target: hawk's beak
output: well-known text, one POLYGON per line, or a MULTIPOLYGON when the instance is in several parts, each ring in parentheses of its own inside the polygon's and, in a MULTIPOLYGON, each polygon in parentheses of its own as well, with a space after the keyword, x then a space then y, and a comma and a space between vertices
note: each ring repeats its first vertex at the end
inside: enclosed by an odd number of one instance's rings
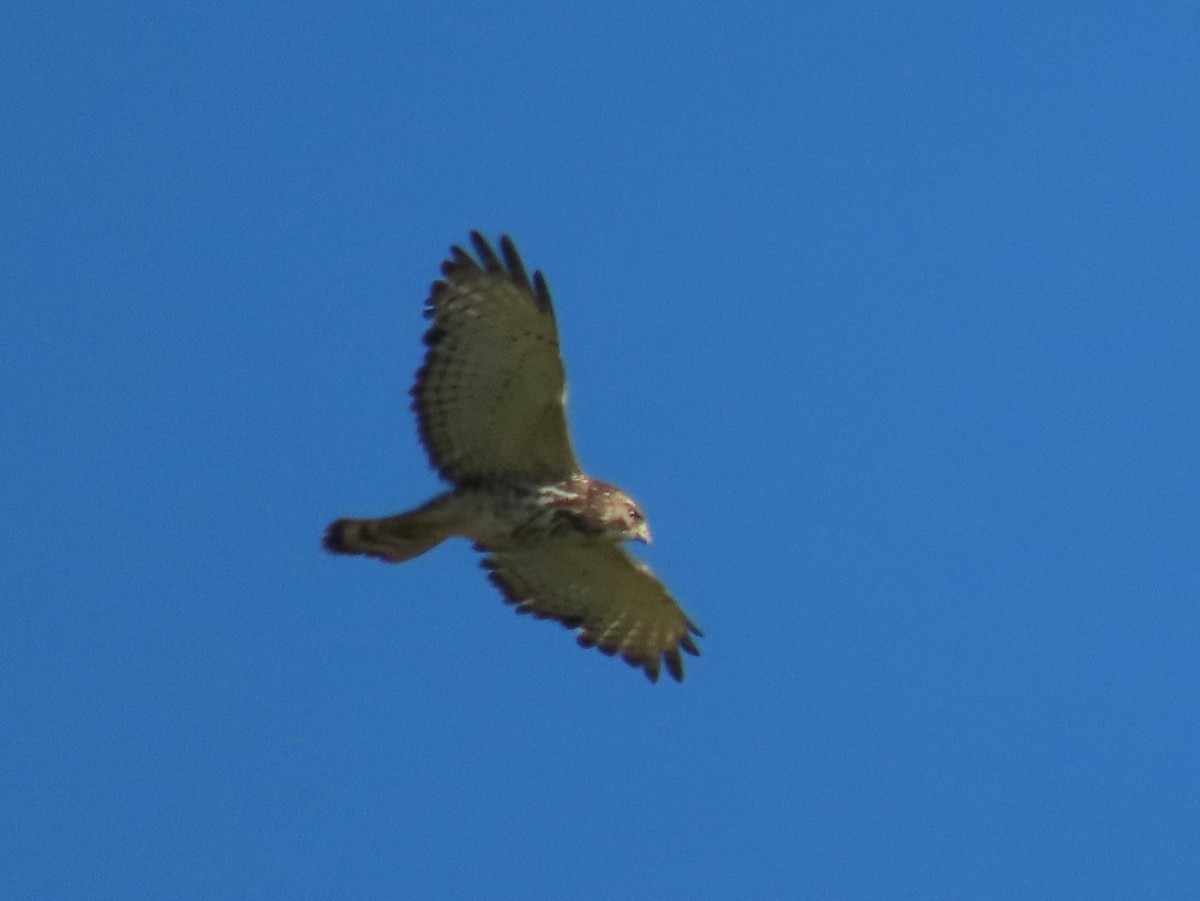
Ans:
POLYGON ((651 543, 651 534, 647 524, 643 521, 638 527, 635 533, 635 540, 639 541, 648 545, 651 543))

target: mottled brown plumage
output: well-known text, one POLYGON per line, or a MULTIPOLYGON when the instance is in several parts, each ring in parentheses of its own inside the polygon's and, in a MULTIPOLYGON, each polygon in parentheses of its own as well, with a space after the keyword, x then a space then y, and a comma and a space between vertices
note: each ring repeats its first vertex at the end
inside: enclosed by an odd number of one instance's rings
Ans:
POLYGON ((422 442, 434 467, 453 488, 414 511, 380 519, 339 519, 327 528, 323 545, 333 553, 361 554, 396 563, 414 558, 454 535, 469 538, 486 556, 481 564, 516 612, 554 619, 577 631, 579 644, 620 656, 656 681, 663 663, 675 680, 682 680, 681 652, 699 654, 691 635, 701 634, 653 575, 620 545, 625 540, 649 541, 650 532, 639 507, 617 487, 585 475, 575 459, 564 410, 565 379, 550 294, 540 271, 530 279, 510 238, 501 237, 499 256, 479 233, 470 234, 478 260, 455 246, 431 289, 425 313, 432 323, 424 338, 428 349, 411 393, 422 442))

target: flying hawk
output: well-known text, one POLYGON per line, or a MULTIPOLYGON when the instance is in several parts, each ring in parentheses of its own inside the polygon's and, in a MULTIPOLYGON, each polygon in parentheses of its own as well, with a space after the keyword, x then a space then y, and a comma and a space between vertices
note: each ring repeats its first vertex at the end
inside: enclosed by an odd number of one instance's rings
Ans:
POLYGON ((699 654, 692 637, 702 635, 660 582, 620 544, 627 539, 649 543, 650 531, 639 505, 616 487, 584 474, 574 455, 565 416, 565 377, 549 290, 540 270, 530 280, 511 238, 502 235, 499 255, 478 231, 470 235, 478 260, 455 245, 441 268, 443 278, 432 285, 424 315, 433 323, 423 339, 428 348, 411 393, 422 442, 433 467, 453 487, 414 511, 379 519, 338 519, 328 527, 322 544, 333 553, 366 555, 390 562, 410 561, 453 535, 470 539, 485 556, 481 564, 516 612, 556 620, 577 632, 578 643, 624 659, 656 682, 663 662, 674 680, 683 680, 681 653, 699 654))

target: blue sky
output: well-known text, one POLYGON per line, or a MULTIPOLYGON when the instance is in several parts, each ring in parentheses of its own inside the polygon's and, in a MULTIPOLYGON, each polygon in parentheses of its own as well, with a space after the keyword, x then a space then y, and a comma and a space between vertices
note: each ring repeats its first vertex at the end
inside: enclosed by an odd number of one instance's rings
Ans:
POLYGON ((1 33, 0 476, 8 534, 0 549, 0 893, 7 897, 1186 898, 1200 887, 1198 341, 1200 337, 1200 14, 1187 3, 489 4, 18 4, 1 33), (322 555, 317 540, 330 518, 396 512, 436 491, 405 397, 421 355, 422 302, 447 248, 473 230, 511 234, 554 291, 569 377, 574 441, 590 472, 623 485, 647 510, 656 542, 642 554, 707 634, 682 686, 643 676, 504 606, 461 541, 402 567, 322 555))

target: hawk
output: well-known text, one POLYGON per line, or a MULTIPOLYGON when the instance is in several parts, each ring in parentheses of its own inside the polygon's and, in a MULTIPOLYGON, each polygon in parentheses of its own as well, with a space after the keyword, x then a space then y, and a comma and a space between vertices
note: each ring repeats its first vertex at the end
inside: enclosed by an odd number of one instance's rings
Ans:
POLYGON ((622 658, 656 682, 663 664, 676 681, 683 680, 682 652, 699 655, 693 637, 702 635, 661 583, 621 545, 624 540, 650 542, 650 531, 641 508, 616 486, 585 475, 574 455, 565 416, 565 377, 550 293, 540 270, 530 278, 510 237, 501 236, 498 254, 480 233, 471 232, 476 258, 455 245, 430 291, 424 315, 432 322, 423 340, 428 349, 410 395, 429 462, 452 488, 413 511, 378 519, 338 519, 327 528, 322 545, 332 553, 368 555, 391 563, 411 560, 453 536, 467 537, 484 556, 481 564, 507 601, 520 613, 556 620, 576 632, 579 645, 622 658))

